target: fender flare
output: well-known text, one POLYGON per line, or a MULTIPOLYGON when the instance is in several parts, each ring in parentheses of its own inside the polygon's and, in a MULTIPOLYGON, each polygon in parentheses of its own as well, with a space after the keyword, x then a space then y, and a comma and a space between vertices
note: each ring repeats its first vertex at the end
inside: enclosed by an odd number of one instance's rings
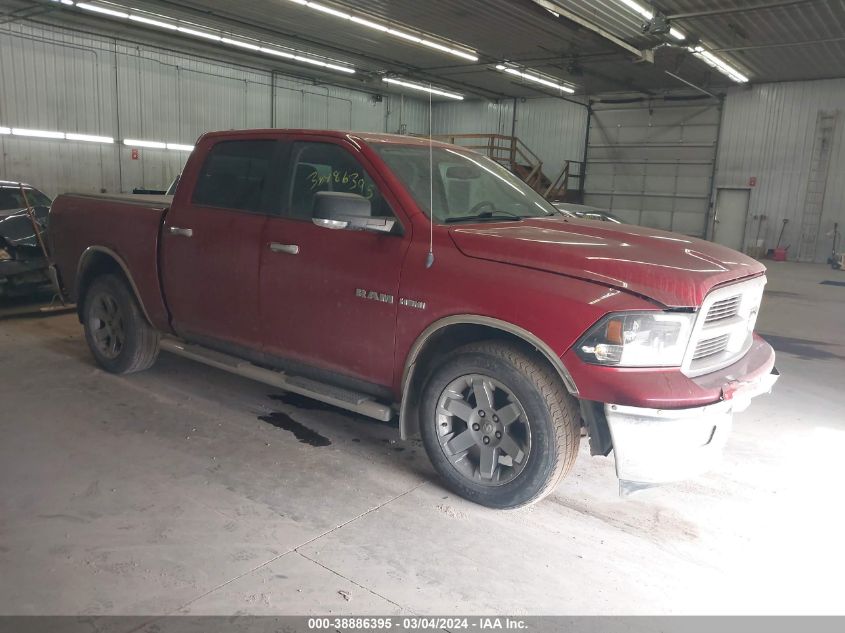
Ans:
POLYGON ((535 348, 552 366, 570 394, 577 397, 578 393, 577 386, 559 356, 544 342, 531 332, 511 323, 490 317, 471 314, 462 314, 442 318, 428 326, 417 338, 411 348, 405 362, 403 371, 401 399, 399 410, 400 437, 405 440, 415 432, 414 424, 417 420, 409 410, 411 398, 409 396, 415 373, 417 360, 420 354, 434 334, 443 329, 457 325, 479 325, 502 331, 519 339, 535 348))
POLYGON ((89 259, 98 252, 108 256, 116 262, 121 269, 129 284, 137 302, 148 324, 152 325, 152 322, 142 300, 136 284, 124 260, 113 250, 107 247, 99 245, 86 247, 79 259, 77 266, 75 282, 75 292, 77 303, 81 305, 81 298, 79 292, 82 275, 89 259))

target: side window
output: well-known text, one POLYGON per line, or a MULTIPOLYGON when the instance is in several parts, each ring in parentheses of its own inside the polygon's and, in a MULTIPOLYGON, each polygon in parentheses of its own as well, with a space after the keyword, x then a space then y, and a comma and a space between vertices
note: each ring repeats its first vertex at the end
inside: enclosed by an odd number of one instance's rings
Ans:
POLYGON ((374 183, 353 155, 340 146, 328 143, 306 142, 297 142, 292 145, 291 162, 291 179, 288 194, 287 215, 293 218, 307 220, 311 220, 316 194, 320 191, 330 191, 352 193, 360 195, 371 201, 373 217, 393 217, 394 214, 374 183))
POLYGON ((245 140, 243 141, 222 141, 211 148, 199 175, 192 200, 193 204, 255 212, 259 212, 265 189, 269 184, 268 179, 277 142, 273 140, 245 140))

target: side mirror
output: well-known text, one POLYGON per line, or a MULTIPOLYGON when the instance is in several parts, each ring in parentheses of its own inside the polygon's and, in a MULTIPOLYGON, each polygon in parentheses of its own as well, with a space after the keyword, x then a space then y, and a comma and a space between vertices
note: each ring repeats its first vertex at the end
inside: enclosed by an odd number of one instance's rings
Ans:
POLYGON ((358 194, 342 192, 320 191, 315 194, 313 217, 314 224, 326 228, 335 229, 366 230, 378 232, 390 232, 394 226, 395 220, 388 218, 376 218, 372 216, 371 202, 358 194))

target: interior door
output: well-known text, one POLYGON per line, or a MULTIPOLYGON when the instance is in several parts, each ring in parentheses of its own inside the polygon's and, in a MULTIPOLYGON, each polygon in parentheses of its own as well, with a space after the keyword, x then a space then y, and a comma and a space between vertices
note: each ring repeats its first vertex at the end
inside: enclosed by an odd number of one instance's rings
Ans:
POLYGON ((742 251, 744 246, 745 231, 750 195, 750 189, 737 189, 719 188, 717 192, 714 226, 714 241, 738 251, 742 251))
POLYGON ((382 386, 391 385, 400 271, 410 236, 403 235, 399 223, 392 234, 319 227, 311 221, 316 192, 321 191, 340 191, 358 194, 370 199, 374 215, 394 216, 383 186, 368 173, 366 160, 354 146, 338 139, 292 142, 279 216, 268 220, 262 241, 260 287, 261 318, 265 354, 382 386))
POLYGON ((268 178, 279 144, 275 139, 209 141, 207 158, 197 173, 183 177, 184 191, 175 198, 162 231, 162 264, 163 286, 174 330, 182 337, 214 346, 224 344, 260 349, 261 337, 258 321, 258 287, 261 239, 267 217, 265 209, 268 178))

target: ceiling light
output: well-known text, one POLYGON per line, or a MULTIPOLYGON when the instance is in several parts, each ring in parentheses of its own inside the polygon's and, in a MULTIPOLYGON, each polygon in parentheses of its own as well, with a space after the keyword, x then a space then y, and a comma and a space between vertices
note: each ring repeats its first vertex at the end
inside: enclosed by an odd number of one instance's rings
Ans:
POLYGON ((445 97, 457 100, 461 100, 465 99, 462 95, 424 85, 393 78, 384 77, 383 81, 388 83, 402 86, 407 88, 445 97))
POLYGON ((307 6, 313 9, 344 19, 350 19, 350 14, 343 12, 321 4, 313 2, 306 2, 307 6))
POLYGON ((423 39, 412 35, 398 30, 392 29, 388 29, 386 32, 391 35, 416 43, 421 43, 423 39))
POLYGON ((384 32, 388 31, 388 27, 357 16, 352 15, 349 17, 350 21, 351 21, 366 27, 384 32))
POLYGON ((670 36, 677 40, 681 41, 686 39, 686 35, 677 29, 672 26, 669 31, 670 36))
POLYGON ((170 150, 189 151, 187 152, 193 151, 194 147, 193 145, 180 144, 172 143, 166 143, 166 149, 170 150))
POLYGON ((401 39, 417 44, 438 50, 445 53, 473 61, 479 61, 474 50, 452 47, 446 42, 440 44, 425 38, 422 33, 413 33, 406 30, 395 29, 375 21, 339 10, 320 3, 303 0, 289 0, 295 3, 331 16, 358 24, 365 27, 380 31, 401 39))
POLYGON ((76 5, 78 8, 119 18, 125 19, 129 17, 129 14, 124 12, 111 9, 88 3, 77 3, 76 5))
POLYGON ((294 54, 283 51, 277 49, 273 49, 262 47, 259 50, 259 51, 266 54, 273 55, 281 57, 290 59, 294 59, 294 54))
POLYGON ((158 149, 166 149, 166 143, 153 141, 148 141, 132 139, 125 139, 122 143, 126 146, 144 147, 158 149))
POLYGON ((131 14, 133 15, 129 15, 129 20, 135 21, 141 23, 152 26, 169 30, 177 30, 177 26, 164 22, 147 18, 142 16, 131 14))
POLYGON ((355 70, 351 68, 337 65, 330 63, 326 63, 325 66, 326 68, 350 74, 354 74, 355 70))
POLYGON ((723 60, 700 46, 695 47, 688 47, 688 51, 692 52, 696 56, 710 66, 714 68, 737 83, 747 83, 749 78, 723 60))
POLYGON ((66 133, 65 137, 67 140, 76 141, 92 142, 99 143, 110 144, 114 143, 114 139, 110 137, 92 135, 73 133, 66 133))
MULTIPOLYGON (((175 30, 183 34, 253 51, 293 60, 347 74, 355 74, 355 69, 351 66, 347 66, 317 59, 313 57, 289 53, 273 48, 261 46, 264 42, 253 43, 246 41, 222 36, 207 30, 197 30, 196 25, 173 18, 153 14, 156 18, 161 17, 172 22, 167 22, 135 13, 136 9, 127 8, 123 11, 114 10, 97 5, 83 2, 76 5, 80 8, 107 15, 114 18, 127 19, 149 26, 170 30, 175 30), (133 11, 132 15, 124 11, 133 11), (189 26, 178 25, 180 22, 189 26)), ((308 5, 335 16, 353 18, 344 13, 316 3, 309 3, 304 0, 298 4, 308 5)))
POLYGON ((179 32, 184 33, 188 35, 199 37, 216 41, 220 41, 223 39, 217 35, 180 26, 176 28, 179 32))
POLYGON ((294 57, 295 60, 314 65, 324 67, 326 66, 326 63, 320 60, 302 57, 298 55, 294 57))
POLYGON ((455 56, 460 57, 472 61, 477 62, 479 58, 474 54, 470 54, 465 52, 458 49, 451 49, 451 54, 455 56))
POLYGON ((242 41, 229 39, 230 38, 222 38, 221 42, 225 44, 247 49, 250 50, 259 51, 260 47, 254 44, 242 41))
POLYGON ((65 134, 61 132, 39 130, 16 128, 12 128, 10 132, 14 135, 44 138, 63 139, 65 138, 65 134))
POLYGON ((550 78, 546 79, 533 72, 524 72, 512 67, 499 64, 495 68, 500 71, 516 76, 528 81, 566 92, 571 94, 575 93, 575 89, 557 82, 550 78))
POLYGON ((0 127, 0 134, 9 134, 11 133, 11 129, 8 127, 0 127))
POLYGON ((439 50, 443 52, 451 53, 452 51, 447 47, 432 41, 423 39, 424 40, 420 40, 420 43, 425 46, 439 50))

